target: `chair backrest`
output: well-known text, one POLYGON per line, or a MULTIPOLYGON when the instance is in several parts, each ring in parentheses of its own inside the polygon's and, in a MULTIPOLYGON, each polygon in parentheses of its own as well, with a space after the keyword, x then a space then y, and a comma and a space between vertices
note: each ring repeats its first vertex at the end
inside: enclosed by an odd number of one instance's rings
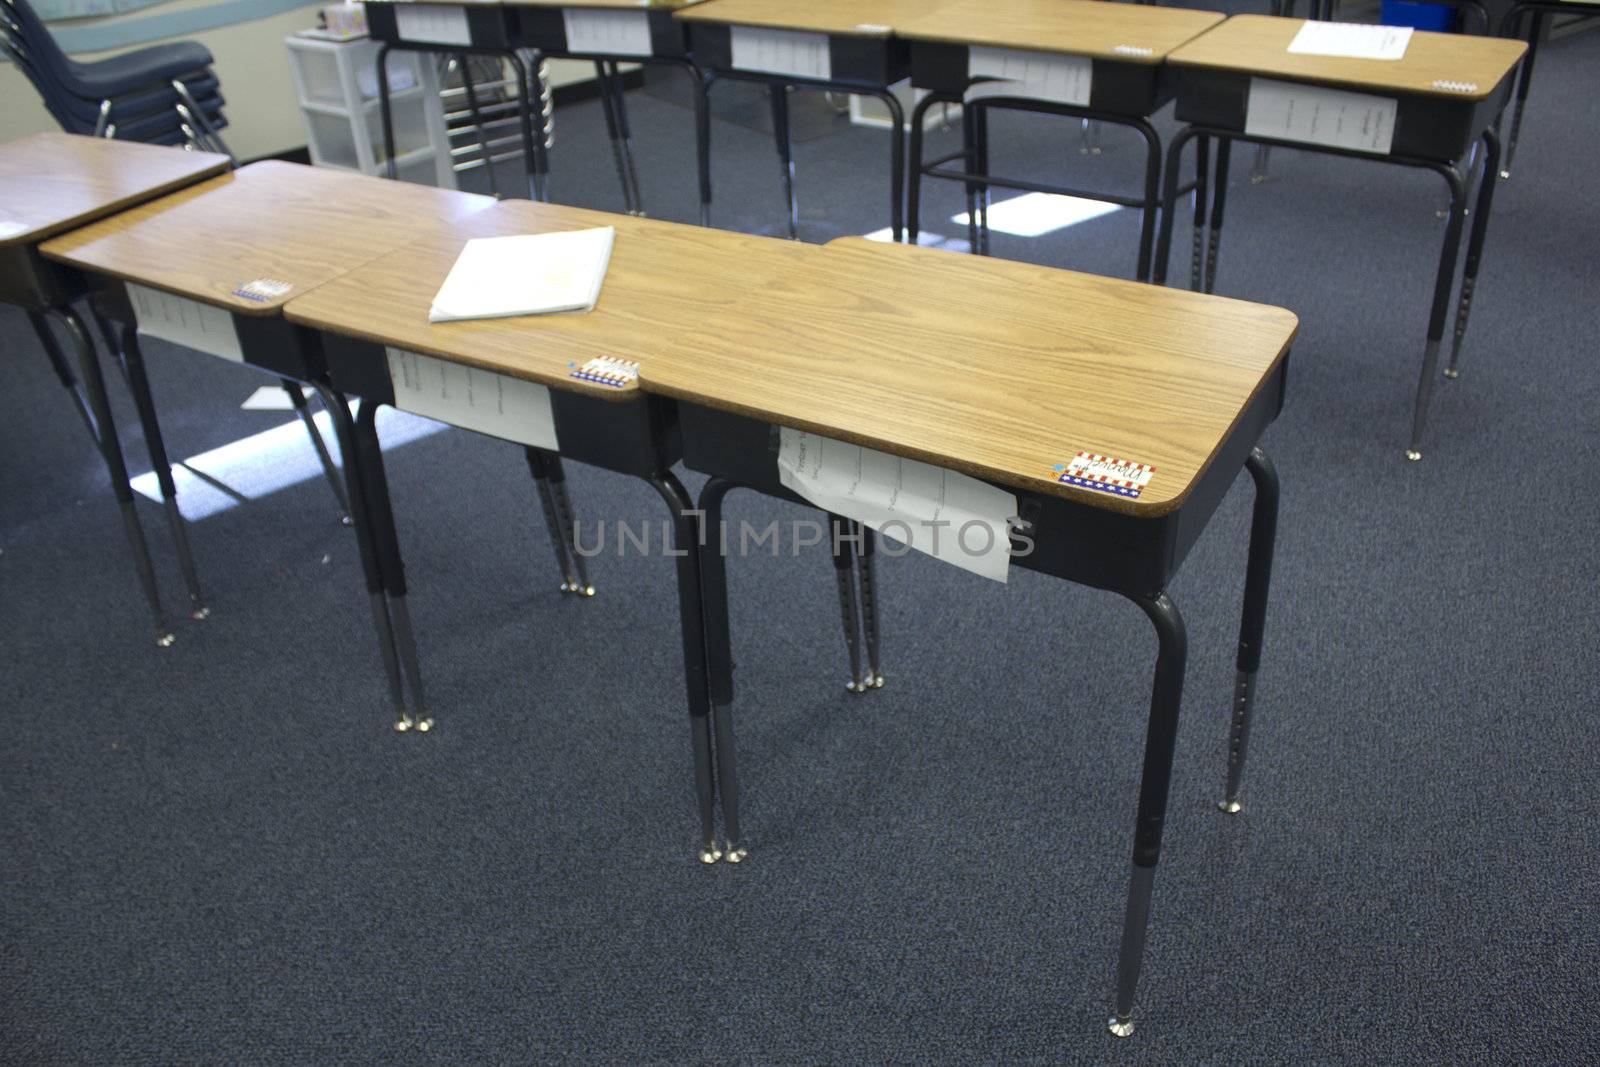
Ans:
POLYGON ((33 10, 28 0, 0 0, 0 7, 5 8, 15 26, 19 44, 31 61, 63 88, 70 87, 73 80, 69 59, 56 42, 44 23, 33 10))
MULTIPOLYGON (((47 72, 37 64, 31 35, 27 34, 23 24, 24 12, 17 7, 18 0, 0 0, 0 49, 13 62, 39 93, 47 110, 66 132, 89 132, 79 128, 82 124, 75 120, 58 96, 59 90, 47 72)), ((46 38, 47 47, 54 47, 54 41, 46 38)), ((25 14, 37 21, 30 8, 25 14)))

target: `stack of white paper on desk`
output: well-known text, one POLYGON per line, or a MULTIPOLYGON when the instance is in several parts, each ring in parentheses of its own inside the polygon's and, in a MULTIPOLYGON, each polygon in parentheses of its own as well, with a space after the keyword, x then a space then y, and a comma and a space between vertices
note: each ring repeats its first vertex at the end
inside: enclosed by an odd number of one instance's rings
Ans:
POLYGON ((1395 61, 1403 58, 1413 34, 1412 27, 1367 24, 1306 21, 1288 47, 1289 53, 1335 57, 1395 61))
POLYGON ((608 268, 615 231, 610 227, 573 231, 469 240, 435 298, 428 318, 433 323, 594 309, 608 268))

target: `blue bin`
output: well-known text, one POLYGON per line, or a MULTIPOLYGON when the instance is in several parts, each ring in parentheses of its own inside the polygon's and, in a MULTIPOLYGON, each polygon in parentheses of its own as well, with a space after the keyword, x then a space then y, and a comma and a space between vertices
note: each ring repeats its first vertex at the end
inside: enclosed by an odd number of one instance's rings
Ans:
POLYGON ((1451 32, 1455 30, 1457 12, 1454 7, 1442 4, 1419 2, 1415 0, 1381 0, 1381 22, 1386 25, 1407 26, 1426 31, 1451 32))

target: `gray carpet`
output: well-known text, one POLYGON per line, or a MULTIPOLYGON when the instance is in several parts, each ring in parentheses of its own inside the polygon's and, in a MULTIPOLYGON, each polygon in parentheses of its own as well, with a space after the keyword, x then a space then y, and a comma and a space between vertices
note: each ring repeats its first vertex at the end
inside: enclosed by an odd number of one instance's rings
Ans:
MULTIPOLYGON (((1600 751, 1595 529, 1600 528, 1596 290, 1599 34, 1557 40, 1542 56, 1516 176, 1500 189, 1462 380, 1440 385, 1423 464, 1402 459, 1441 228, 1435 177, 1281 151, 1261 186, 1236 159, 1218 291, 1289 306, 1303 317, 1285 413, 1266 439, 1284 480, 1281 535, 1243 815, 1216 813, 1250 497, 1242 478, 1172 588, 1191 625, 1186 704, 1135 1038, 1105 1035, 1154 642, 1141 612, 1123 600, 1020 572, 1006 589, 918 557, 882 561, 888 687, 849 697, 827 556, 736 561, 732 580, 749 862, 710 870, 693 862, 694 820, 671 570, 661 558, 596 559, 594 601, 564 599, 518 450, 455 431, 396 448, 388 459, 437 729, 426 737, 391 732, 353 544, 319 479, 205 518, 191 532, 215 614, 154 649, 102 468, 18 313, 0 308, 0 811, 0 1059, 14 1063, 315 1062, 1393 1064, 1595 1063, 1600 1053, 1596 751, 1600 751)), ((817 241, 887 225, 886 138, 799 103, 813 136, 798 145, 804 238, 817 241)), ((288 420, 238 406, 263 379, 249 370, 151 342, 153 380, 174 456, 189 456, 288 420)), ((783 223, 775 160, 749 87, 730 85, 715 136, 718 225, 775 233, 783 223)), ((630 94, 648 209, 660 218, 695 220, 691 125, 679 86, 667 80, 630 94)), ((995 122, 996 168, 1123 187, 1139 165, 1133 139, 1107 129, 1104 156, 1078 156, 1075 125, 1004 118, 995 122)), ((1125 211, 1033 240, 995 235, 996 255, 1128 276, 1138 220, 1125 211)), ((562 109, 552 188, 559 201, 620 209, 598 106, 562 109)), ((659 519, 659 503, 641 482, 573 466, 572 491, 585 519, 659 519)), ((156 505, 141 502, 171 605, 182 590, 156 505)), ((937 185, 927 195, 928 228, 952 236, 960 191, 937 185)), ((112 382, 130 458, 146 470, 125 389, 112 382)), ((743 493, 730 516, 761 521, 792 510, 743 493)))

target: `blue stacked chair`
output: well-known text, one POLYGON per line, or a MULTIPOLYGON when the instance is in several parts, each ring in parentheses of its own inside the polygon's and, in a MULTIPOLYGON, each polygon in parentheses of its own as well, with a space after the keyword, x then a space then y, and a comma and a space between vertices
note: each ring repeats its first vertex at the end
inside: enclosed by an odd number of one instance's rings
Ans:
POLYGON ((187 145, 230 154, 219 133, 226 126, 219 80, 211 70, 212 54, 199 42, 180 42, 140 49, 91 63, 76 63, 63 52, 27 0, 0 0, 0 46, 36 88, 54 119, 68 132, 160 144, 187 145))

